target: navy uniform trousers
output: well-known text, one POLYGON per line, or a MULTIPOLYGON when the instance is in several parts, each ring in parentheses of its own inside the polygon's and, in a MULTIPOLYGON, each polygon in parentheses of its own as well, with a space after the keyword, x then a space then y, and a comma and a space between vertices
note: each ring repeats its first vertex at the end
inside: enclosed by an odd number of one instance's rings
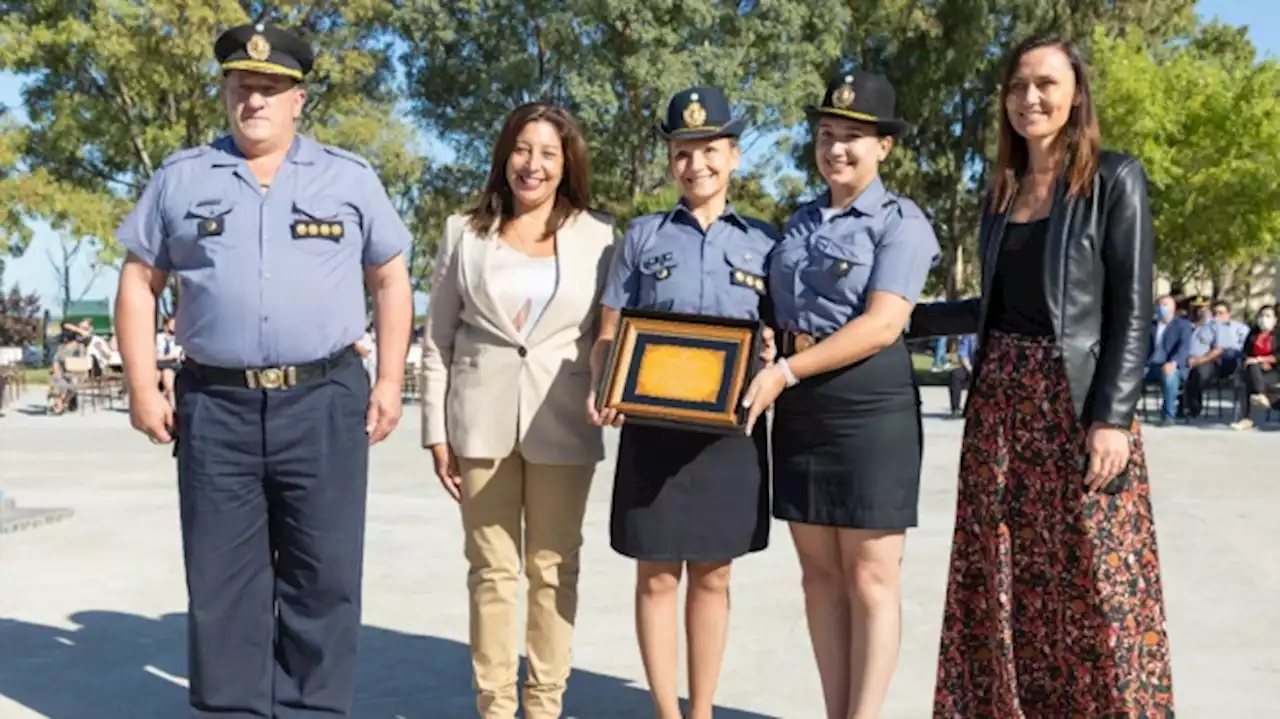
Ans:
POLYGON ((347 716, 353 701, 359 628, 369 442, 365 427, 371 385, 361 363, 351 354, 322 375, 291 388, 267 390, 220 385, 200 379, 199 368, 184 368, 177 383, 177 460, 183 542, 189 600, 188 635, 190 702, 196 717, 289 719, 347 716))

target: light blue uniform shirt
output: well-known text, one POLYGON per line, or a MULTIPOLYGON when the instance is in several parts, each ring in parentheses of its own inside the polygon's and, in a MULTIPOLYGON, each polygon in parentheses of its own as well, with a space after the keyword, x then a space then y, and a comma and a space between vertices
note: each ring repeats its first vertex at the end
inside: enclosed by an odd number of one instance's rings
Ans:
POLYGON ((1220 322, 1216 320, 1210 320, 1194 330, 1190 353, 1190 357, 1200 357, 1212 350, 1220 348, 1224 350, 1224 356, 1241 353, 1248 331, 1248 326, 1234 321, 1220 322))
POLYGON ((602 305, 614 309, 649 309, 741 319, 760 320, 761 301, 766 295, 767 262, 778 237, 772 227, 766 223, 739 215, 731 207, 704 232, 687 207, 682 203, 669 212, 646 215, 633 220, 625 233, 620 249, 616 251, 602 298, 602 305))
POLYGON ((781 240, 774 253, 769 274, 769 287, 779 329, 826 337, 865 312, 867 297, 871 291, 892 292, 915 304, 918 299, 928 275, 940 256, 939 246, 929 220, 914 202, 887 191, 878 176, 850 206, 837 212, 823 211, 830 205, 828 192, 799 208, 786 223, 781 240))
POLYGON ((136 206, 115 233, 120 243, 149 266, 177 275, 181 293, 176 322, 177 336, 187 355, 197 362, 215 367, 246 368, 305 363, 321 359, 359 340, 367 323, 363 269, 380 265, 407 251, 412 239, 372 167, 359 156, 298 136, 267 191, 263 191, 229 135, 208 145, 177 152, 167 158, 149 182, 136 206))

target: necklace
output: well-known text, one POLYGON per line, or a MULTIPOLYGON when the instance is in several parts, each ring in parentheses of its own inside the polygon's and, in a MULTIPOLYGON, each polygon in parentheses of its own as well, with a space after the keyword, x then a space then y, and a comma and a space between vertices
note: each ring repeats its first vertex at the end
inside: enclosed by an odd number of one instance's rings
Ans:
POLYGON ((531 242, 521 233, 514 222, 510 224, 511 235, 519 241, 519 251, 526 255, 531 257, 535 256, 530 247, 537 244, 545 235, 545 231, 536 239, 531 242))

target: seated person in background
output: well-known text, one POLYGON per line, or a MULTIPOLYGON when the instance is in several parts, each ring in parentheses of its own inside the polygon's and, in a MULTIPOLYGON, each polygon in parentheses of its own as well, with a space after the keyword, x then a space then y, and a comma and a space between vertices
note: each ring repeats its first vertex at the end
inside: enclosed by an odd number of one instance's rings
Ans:
POLYGON ((1251 428, 1255 425, 1249 416, 1251 407, 1261 409, 1270 409, 1272 405, 1271 396, 1276 394, 1280 385, 1280 368, 1276 358, 1280 351, 1280 344, 1276 337, 1276 308, 1268 304, 1258 311, 1255 325, 1245 342, 1244 349, 1243 371, 1237 387, 1237 421, 1230 426, 1241 430, 1251 428))
POLYGON ((1162 390, 1161 426, 1169 426, 1175 422, 1178 399, 1183 381, 1186 378, 1193 326, 1190 321, 1175 316, 1176 306, 1173 297, 1166 295, 1159 298, 1157 305, 1157 316, 1152 325, 1150 350, 1146 372, 1145 381, 1160 383, 1162 390))
POLYGON ((951 370, 948 380, 951 413, 952 419, 962 417, 961 395, 964 389, 968 386, 972 376, 972 365, 973 353, 976 343, 976 334, 967 334, 960 337, 957 344, 957 354, 958 366, 951 370))
POLYGON ((170 403, 174 405, 175 397, 174 391, 177 372, 180 368, 182 357, 182 349, 176 340, 175 325, 175 320, 173 316, 167 316, 164 320, 161 328, 156 337, 157 367, 159 371, 163 393, 170 403))
POLYGON ((1232 377, 1240 365, 1244 336, 1236 330, 1238 323, 1232 322, 1229 305, 1219 300, 1212 305, 1212 311, 1207 305, 1196 306, 1196 326, 1193 332, 1188 361, 1189 370, 1185 400, 1186 414, 1193 419, 1201 416, 1203 405, 1203 388, 1215 380, 1232 377))
POLYGON ((50 404, 50 412, 55 415, 59 415, 69 409, 73 411, 77 410, 78 400, 76 387, 74 382, 67 372, 65 364, 66 358, 84 356, 84 350, 76 339, 77 335, 69 333, 63 333, 63 342, 55 354, 51 367, 51 376, 48 397, 50 404))

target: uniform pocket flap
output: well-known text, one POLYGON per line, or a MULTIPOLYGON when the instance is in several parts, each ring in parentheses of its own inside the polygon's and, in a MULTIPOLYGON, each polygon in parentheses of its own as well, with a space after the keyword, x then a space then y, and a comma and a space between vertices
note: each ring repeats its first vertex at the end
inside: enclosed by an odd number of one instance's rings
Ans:
POLYGON ((752 249, 740 248, 734 248, 725 251, 726 262, 733 268, 757 276, 762 276, 764 271, 765 258, 764 254, 752 249))
POLYGON ((301 198, 294 201, 294 211, 312 219, 326 221, 335 221, 339 219, 343 205, 342 201, 332 198, 319 197, 321 198, 301 198))
POLYGON ((206 199, 197 201, 192 203, 188 210, 188 215, 203 219, 215 219, 221 217, 229 212, 232 208, 230 203, 221 199, 206 199))
POLYGON ((821 237, 816 242, 814 248, 820 253, 837 261, 860 265, 867 265, 873 262, 873 254, 871 250, 860 243, 843 243, 828 237, 821 237))

